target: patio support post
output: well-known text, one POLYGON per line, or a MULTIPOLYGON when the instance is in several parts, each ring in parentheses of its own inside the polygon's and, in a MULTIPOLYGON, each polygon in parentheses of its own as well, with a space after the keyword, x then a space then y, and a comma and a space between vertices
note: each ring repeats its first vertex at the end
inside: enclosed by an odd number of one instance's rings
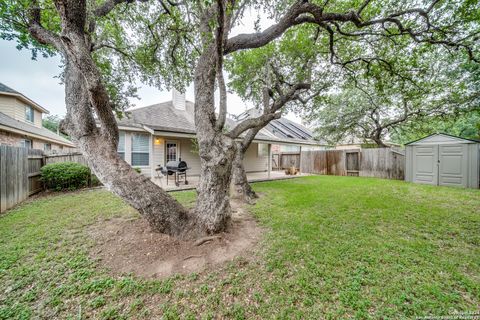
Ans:
POLYGON ((268 175, 268 179, 272 178, 271 177, 272 160, 272 152, 271 154, 272 145, 270 144, 268 144, 268 171, 267 169, 268 175))
POLYGON ((302 146, 299 146, 299 169, 298 167, 300 174, 301 172, 300 169, 301 171, 302 157, 302 146))

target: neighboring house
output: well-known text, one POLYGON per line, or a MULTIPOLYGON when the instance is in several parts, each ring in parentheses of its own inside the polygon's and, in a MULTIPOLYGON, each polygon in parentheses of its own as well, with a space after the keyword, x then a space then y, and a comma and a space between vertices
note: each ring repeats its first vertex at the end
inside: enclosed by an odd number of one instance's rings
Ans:
MULTIPOLYGON (((144 175, 155 177, 155 169, 159 166, 164 166, 169 160, 177 161, 181 158, 190 166, 189 175, 200 175, 200 161, 194 140, 196 136, 194 120, 194 103, 185 100, 185 96, 174 89, 172 101, 162 103, 135 109, 128 111, 125 117, 118 120, 119 132, 120 136, 118 150, 123 159, 134 167, 139 167, 144 175)), ((266 128, 260 131, 245 154, 245 168, 247 172, 265 172, 271 170, 271 153, 272 145, 293 146, 307 148, 318 147, 322 144, 313 139, 311 133, 304 127, 282 118, 273 122, 270 128, 266 128)), ((229 119, 226 125, 232 129, 235 125, 235 121, 229 119)))
POLYGON ((29 148, 40 149, 47 151, 51 151, 66 150, 74 147, 73 143, 43 127, 42 124, 42 115, 50 113, 46 109, 41 106, 24 95, 1 83, 0 84, 0 144, 13 146, 17 146, 29 148))

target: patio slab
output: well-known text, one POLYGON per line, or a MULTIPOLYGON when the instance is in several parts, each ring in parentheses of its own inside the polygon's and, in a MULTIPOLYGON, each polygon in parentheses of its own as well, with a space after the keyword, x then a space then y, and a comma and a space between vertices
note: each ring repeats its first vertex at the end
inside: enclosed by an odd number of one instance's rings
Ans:
MULTIPOLYGON (((160 178, 156 176, 152 178, 152 181, 167 191, 172 191, 189 190, 194 189, 197 187, 199 180, 199 176, 187 176, 188 185, 182 183, 177 187, 174 182, 173 176, 170 176, 167 183, 167 177, 163 176, 160 178)), ((307 175, 309 174, 286 175, 284 171, 272 171, 269 177, 267 172, 261 172, 247 173, 247 178, 249 182, 256 182, 274 180, 279 180, 295 178, 301 176, 307 175)))

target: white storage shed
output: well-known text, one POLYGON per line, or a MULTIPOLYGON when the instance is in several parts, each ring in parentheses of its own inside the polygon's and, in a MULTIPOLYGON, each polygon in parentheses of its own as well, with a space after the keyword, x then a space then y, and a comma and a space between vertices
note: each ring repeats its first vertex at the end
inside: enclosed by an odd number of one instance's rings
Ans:
POLYGON ((411 182, 435 185, 465 187, 466 188, 479 188, 480 164, 480 142, 440 133, 438 134, 433 134, 424 138, 406 144, 406 165, 405 180, 411 182))

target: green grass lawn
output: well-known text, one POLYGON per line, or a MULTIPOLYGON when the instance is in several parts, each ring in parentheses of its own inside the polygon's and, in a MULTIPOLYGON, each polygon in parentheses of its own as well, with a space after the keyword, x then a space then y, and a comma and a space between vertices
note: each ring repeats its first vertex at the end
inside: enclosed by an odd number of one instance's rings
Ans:
MULTIPOLYGON (((211 272, 172 277, 164 280, 145 280, 129 275, 121 277, 111 276, 86 254, 93 244, 86 231, 88 225, 108 218, 136 216, 136 212, 105 190, 92 190, 40 199, 25 204, 0 217, 0 319, 57 318, 83 319, 87 317, 105 319, 138 318, 192 319, 201 318, 285 318, 303 318, 320 319, 354 318, 397 319, 431 315, 441 316, 458 311, 475 312, 480 304, 480 191, 423 186, 388 180, 321 176, 254 184, 255 190, 263 196, 251 210, 267 231, 254 260, 239 259, 211 272)), ((191 205, 195 199, 193 191, 175 194, 184 203, 191 205)))

